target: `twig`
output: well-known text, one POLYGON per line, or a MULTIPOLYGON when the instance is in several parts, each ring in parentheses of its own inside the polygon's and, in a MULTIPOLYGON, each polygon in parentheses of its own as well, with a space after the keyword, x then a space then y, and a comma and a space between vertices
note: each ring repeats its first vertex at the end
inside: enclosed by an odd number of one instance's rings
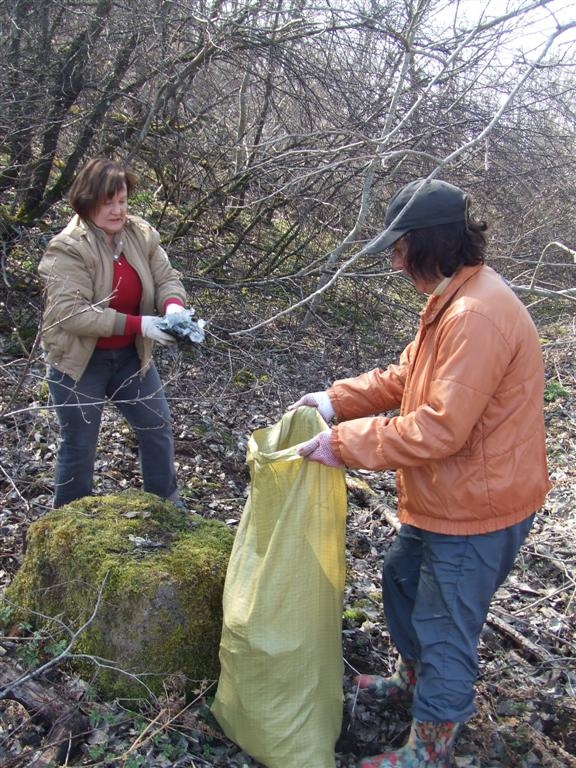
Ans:
POLYGON ((514 628, 512 625, 500 616, 491 611, 487 617, 487 623, 494 627, 499 631, 513 640, 527 656, 531 656, 536 658, 540 661, 550 661, 553 657, 550 652, 531 641, 514 628))
POLYGON ((62 661, 69 658, 73 647, 80 636, 93 622, 99 609, 101 602, 104 588, 108 578, 108 571, 104 577, 98 591, 96 602, 91 615, 88 620, 77 629, 72 635, 65 649, 47 662, 39 667, 31 671, 24 674, 0 690, 0 699, 9 698, 14 689, 30 680, 37 678, 50 669, 56 666, 62 661))
POLYGON ((390 526, 397 532, 400 530, 401 524, 394 509, 383 501, 380 495, 370 487, 366 481, 359 478, 353 478, 347 475, 346 483, 349 490, 358 496, 361 496, 370 509, 376 512, 383 517, 390 526))
POLYGON ((0 464, 0 471, 5 477, 9 484, 10 484, 22 503, 23 503, 27 511, 31 510, 28 502, 22 495, 18 489, 11 476, 7 473, 2 464, 0 464))

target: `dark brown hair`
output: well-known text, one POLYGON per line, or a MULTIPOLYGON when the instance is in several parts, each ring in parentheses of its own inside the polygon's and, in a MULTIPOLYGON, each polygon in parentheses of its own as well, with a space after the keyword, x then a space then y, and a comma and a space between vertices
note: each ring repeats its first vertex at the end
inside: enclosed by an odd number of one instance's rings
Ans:
POLYGON ((458 222, 411 230, 404 237, 409 249, 405 258, 405 270, 414 277, 431 280, 441 276, 447 277, 453 275, 461 266, 484 264, 487 241, 485 233, 488 227, 486 223, 469 218, 467 222, 458 222))
POLYGON ((81 218, 89 218, 98 206, 111 198, 125 187, 129 196, 137 181, 137 176, 129 169, 118 162, 104 158, 95 158, 88 161, 76 177, 69 191, 68 198, 73 209, 81 218))

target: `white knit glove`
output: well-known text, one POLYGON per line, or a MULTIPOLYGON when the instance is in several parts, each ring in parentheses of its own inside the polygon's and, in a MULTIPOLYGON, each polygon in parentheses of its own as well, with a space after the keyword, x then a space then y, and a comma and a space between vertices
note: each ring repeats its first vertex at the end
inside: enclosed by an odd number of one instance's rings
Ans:
POLYGON ((340 468, 345 466, 335 455, 331 446, 331 430, 327 430, 320 433, 299 448, 298 453, 309 460, 316 461, 326 466, 336 468, 340 468))
POLYGON ((307 393, 294 403, 288 406, 288 410, 293 410, 301 406, 317 407, 316 408, 327 423, 335 416, 335 411, 333 407, 329 395, 324 391, 307 393))
MULTIPOLYGON (((186 308, 179 304, 175 303, 170 303, 166 306, 165 315, 166 316, 177 313, 186 311, 186 308)), ((193 310, 191 314, 194 314, 193 310)))
POLYGON ((154 316, 141 316, 141 334, 142 336, 153 340, 164 346, 168 346, 176 344, 177 339, 159 329, 158 324, 161 322, 162 318, 154 316))

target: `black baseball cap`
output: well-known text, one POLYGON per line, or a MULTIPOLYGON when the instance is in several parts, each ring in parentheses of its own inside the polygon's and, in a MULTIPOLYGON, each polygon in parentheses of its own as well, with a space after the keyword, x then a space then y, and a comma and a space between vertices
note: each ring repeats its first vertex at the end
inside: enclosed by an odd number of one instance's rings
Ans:
POLYGON ((374 253, 386 250, 397 240, 411 230, 451 223, 466 222, 467 195, 459 188, 447 182, 435 179, 417 179, 400 189, 392 198, 387 209, 385 219, 385 230, 365 247, 364 253, 374 253))

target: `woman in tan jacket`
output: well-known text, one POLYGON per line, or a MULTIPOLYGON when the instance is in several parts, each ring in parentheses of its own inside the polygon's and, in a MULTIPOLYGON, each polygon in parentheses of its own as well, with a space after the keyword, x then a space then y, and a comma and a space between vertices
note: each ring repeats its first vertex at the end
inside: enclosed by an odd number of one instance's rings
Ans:
POLYGON ((401 656, 393 676, 360 675, 358 686, 380 700, 411 702, 413 722, 407 745, 361 761, 361 768, 450 766, 456 730, 474 711, 474 685, 478 670, 477 645, 493 594, 507 575, 548 490, 543 409, 544 371, 538 334, 528 312, 503 279, 484 263, 486 225, 469 217, 467 196, 454 185, 435 180, 416 180, 400 190, 388 206, 385 231, 365 249, 373 254, 392 247, 392 269, 405 273, 420 293, 429 295, 416 336, 396 364, 336 382, 326 391, 307 394, 291 407, 316 406, 328 422, 335 415, 339 422, 302 448, 300 453, 330 466, 397 470, 399 534, 386 556, 383 568, 383 602, 390 635, 401 656), (381 415, 399 409, 397 416, 381 415))
POLYGON ((148 223, 127 213, 128 198, 136 181, 135 175, 120 163, 98 157, 89 161, 77 176, 70 190, 69 201, 76 214, 62 231, 51 240, 39 266, 39 273, 45 284, 45 304, 41 339, 48 365, 48 383, 61 428, 56 470, 54 508, 92 493, 94 466, 103 407, 107 401, 114 403, 135 431, 138 440, 144 489, 180 504, 174 465, 174 454, 170 412, 152 356, 154 341, 167 346, 176 340, 158 327, 163 314, 183 311, 186 299, 185 288, 160 244, 159 235, 148 223))

